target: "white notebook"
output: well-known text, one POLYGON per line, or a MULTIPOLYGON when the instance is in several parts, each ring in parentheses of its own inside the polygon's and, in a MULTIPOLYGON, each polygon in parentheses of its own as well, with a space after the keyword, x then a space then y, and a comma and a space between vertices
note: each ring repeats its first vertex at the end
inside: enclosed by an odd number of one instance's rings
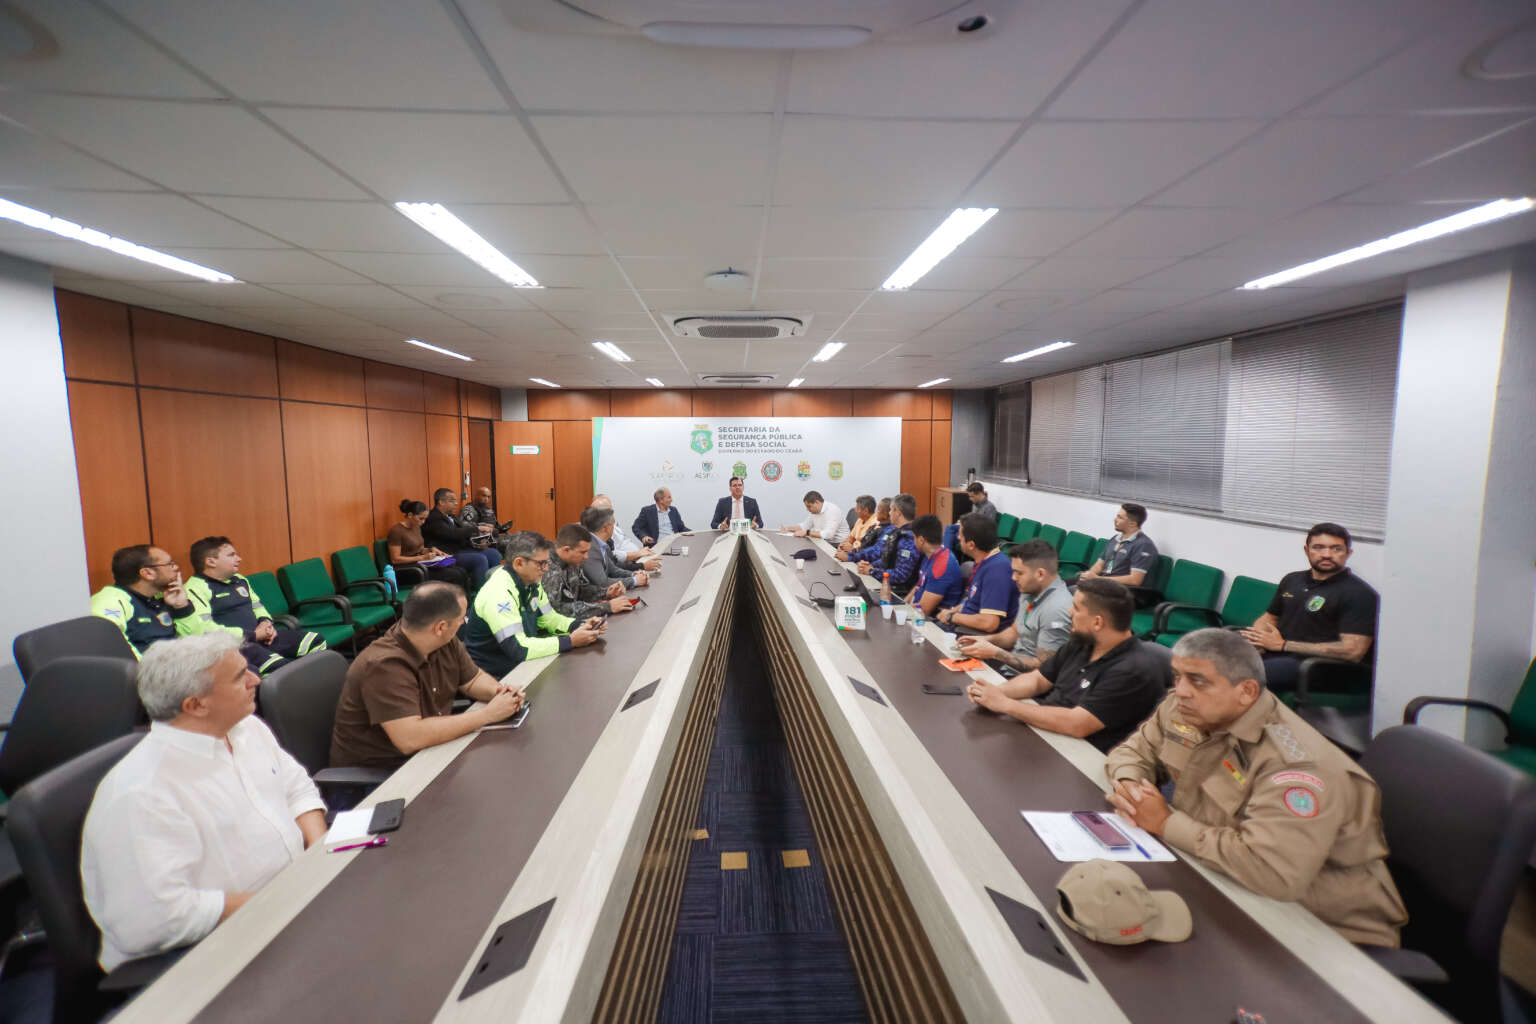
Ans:
POLYGON ((1112 850, 1105 847, 1072 818, 1072 812, 1049 812, 1021 810, 1021 814, 1057 860, 1070 863, 1099 859, 1136 862, 1164 862, 1176 860, 1175 855, 1150 834, 1117 815, 1106 813, 1103 818, 1131 841, 1132 845, 1126 849, 1112 850))

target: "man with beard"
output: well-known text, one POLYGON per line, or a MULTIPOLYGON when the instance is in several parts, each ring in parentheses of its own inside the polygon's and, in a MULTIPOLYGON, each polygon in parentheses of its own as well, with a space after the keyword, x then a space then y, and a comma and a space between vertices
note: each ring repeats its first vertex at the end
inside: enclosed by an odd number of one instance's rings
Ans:
POLYGON ((1261 652, 1269 690, 1281 692, 1295 688, 1302 658, 1321 656, 1362 663, 1373 645, 1379 601, 1377 592, 1346 567, 1353 548, 1347 528, 1333 523, 1319 523, 1308 531, 1304 548, 1311 569, 1294 572, 1282 578, 1267 612, 1241 634, 1261 652))
POLYGON ((1118 744, 1155 710, 1173 679, 1167 660, 1129 632, 1135 604, 1125 586, 1106 580, 1087 580, 1077 590, 1072 605, 1070 641, 1035 669, 997 686, 975 679, 966 692, 972 703, 1042 729, 1084 739, 1105 753, 1118 744))

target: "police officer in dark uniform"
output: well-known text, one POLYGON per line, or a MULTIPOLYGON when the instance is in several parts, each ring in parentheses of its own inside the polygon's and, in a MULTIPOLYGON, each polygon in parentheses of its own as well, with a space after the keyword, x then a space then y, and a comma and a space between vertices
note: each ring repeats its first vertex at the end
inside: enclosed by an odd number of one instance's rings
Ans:
POLYGON ((187 583, 185 589, 197 614, 177 621, 177 632, 190 635, 222 629, 242 639, 241 653, 258 675, 266 675, 301 656, 327 647, 325 640, 313 631, 279 630, 247 579, 238 573, 242 560, 228 537, 213 536, 200 539, 191 546, 190 558, 195 574, 187 583))
POLYGON ((91 597, 91 614, 106 619, 118 627, 138 657, 153 643, 177 636, 177 622, 192 617, 195 611, 184 589, 178 565, 165 550, 145 543, 120 549, 112 557, 113 584, 104 587, 91 597))

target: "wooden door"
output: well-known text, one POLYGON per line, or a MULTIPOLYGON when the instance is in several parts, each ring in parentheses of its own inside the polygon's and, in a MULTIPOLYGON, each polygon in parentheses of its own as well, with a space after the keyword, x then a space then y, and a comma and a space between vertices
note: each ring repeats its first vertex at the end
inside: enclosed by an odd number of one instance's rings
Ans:
POLYGON ((504 421, 493 423, 497 512, 500 517, 513 519, 516 529, 535 530, 552 539, 556 529, 553 435, 552 425, 549 421, 517 422, 504 421))
POLYGON ((577 521, 594 494, 593 464, 592 451, 593 425, 591 420, 553 421, 555 468, 555 502, 557 521, 561 525, 577 521))
POLYGON ((496 487, 493 471, 492 449, 493 449, 491 421, 472 419, 467 421, 467 442, 469 485, 467 489, 471 501, 479 487, 488 486, 494 491, 496 487))

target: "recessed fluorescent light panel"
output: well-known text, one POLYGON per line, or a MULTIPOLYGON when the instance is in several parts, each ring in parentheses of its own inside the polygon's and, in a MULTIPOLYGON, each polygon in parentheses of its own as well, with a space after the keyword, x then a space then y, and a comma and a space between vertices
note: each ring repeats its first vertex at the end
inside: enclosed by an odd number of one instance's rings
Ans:
POLYGON ((1074 342, 1068 341, 1056 341, 1049 344, 1002 359, 1002 363, 1014 363, 1039 356, 1068 347, 1074 346, 1074 342))
POLYGON ((498 250, 439 203, 422 203, 396 202, 395 207, 399 212, 509 285, 519 288, 542 288, 532 276, 498 250))
POLYGON ((529 378, 530 381, 547 387, 558 389, 561 386, 557 384, 542 378, 529 378))
POLYGON ((918 388, 927 388, 935 386, 942 383, 948 382, 951 378, 940 377, 918 385, 918 388))
POLYGON ((804 382, 804 378, 800 378, 796 377, 790 381, 787 386, 789 388, 797 388, 804 382))
POLYGON ((72 222, 4 199, 0 199, 0 217, 36 229, 107 250, 213 283, 237 283, 237 279, 225 273, 142 246, 72 222))
POLYGON ((945 220, 925 241, 920 244, 882 285, 882 290, 893 291, 905 290, 928 273, 998 212, 998 208, 960 208, 953 211, 945 220))
POLYGON ((592 341, 593 347, 614 361, 622 363, 632 362, 632 358, 611 341, 592 341))
POLYGON ((646 378, 646 382, 655 387, 663 387, 664 385, 662 381, 653 377, 646 378))
POLYGON ((415 339, 405 339, 406 343, 447 356, 466 361, 473 361, 471 357, 415 339))
POLYGON ((1259 290, 1281 285, 1344 265, 1362 260, 1455 232, 1471 228, 1529 211, 1536 206, 1536 201, 1528 197, 1513 199, 1502 199, 1316 260, 1245 283, 1241 289, 1259 290))
POLYGON ((823 346, 813 357, 813 361, 820 362, 827 362, 837 355, 846 345, 842 342, 830 341, 823 346))

